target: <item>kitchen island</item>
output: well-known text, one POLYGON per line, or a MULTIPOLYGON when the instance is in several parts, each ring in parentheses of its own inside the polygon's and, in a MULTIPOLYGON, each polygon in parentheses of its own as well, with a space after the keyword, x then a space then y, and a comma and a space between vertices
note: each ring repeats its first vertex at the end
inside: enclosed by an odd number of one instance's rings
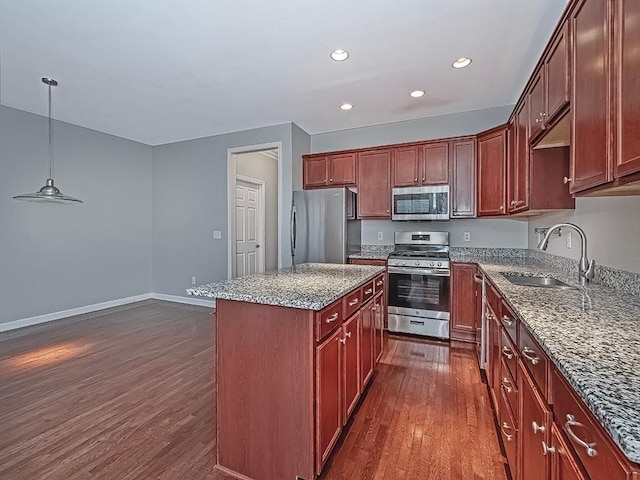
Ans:
POLYGON ((217 451, 216 468, 236 478, 263 480, 300 479, 310 480, 319 474, 373 373, 374 366, 381 356, 385 282, 384 267, 352 265, 305 264, 297 266, 189 289, 187 294, 216 298, 216 347, 217 451))

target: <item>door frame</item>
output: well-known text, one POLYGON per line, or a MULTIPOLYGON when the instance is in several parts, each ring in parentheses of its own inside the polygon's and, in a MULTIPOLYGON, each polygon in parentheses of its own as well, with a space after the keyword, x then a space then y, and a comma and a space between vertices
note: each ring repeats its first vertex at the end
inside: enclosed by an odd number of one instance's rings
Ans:
POLYGON ((277 150, 278 158, 277 162, 278 192, 278 196, 277 200, 278 206, 277 224, 278 230, 278 268, 282 268, 282 231, 283 221, 282 210, 283 188, 283 154, 282 141, 274 142, 239 147, 227 148, 227 233, 227 279, 233 278, 233 269, 235 250, 235 202, 236 186, 237 164, 237 155, 245 153, 259 152, 265 150, 277 150))
MULTIPOLYGON (((258 271, 265 271, 266 256, 265 251, 266 227, 266 209, 265 182, 261 180, 241 175, 236 175, 236 189, 237 187, 238 181, 257 187, 258 193, 258 200, 260 203, 258 215, 258 227, 257 242, 260 246, 258 249, 258 271)), ((231 257, 232 263, 232 269, 238 268, 235 264, 237 240, 235 233, 234 236, 234 256, 231 257)))

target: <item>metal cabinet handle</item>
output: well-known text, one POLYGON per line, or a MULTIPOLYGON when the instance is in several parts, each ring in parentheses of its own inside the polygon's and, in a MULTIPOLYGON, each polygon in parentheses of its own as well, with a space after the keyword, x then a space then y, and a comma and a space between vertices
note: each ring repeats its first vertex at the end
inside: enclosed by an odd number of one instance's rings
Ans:
POLYGON ((422 180, 424 183, 426 181, 426 177, 423 177, 422 180))
POLYGON ((344 344, 342 345, 346 344, 346 338, 342 338, 338 341, 340 341, 340 343, 344 344))
POLYGON ((327 318, 326 321, 327 324, 331 323, 337 320, 337 319, 339 315, 338 313, 334 313, 334 314, 327 318))
POLYGON ((502 433, 505 437, 508 442, 511 442, 513 439, 513 435, 511 435, 505 432, 505 429, 510 430, 511 430, 511 428, 508 424, 507 422, 503 422, 501 426, 501 431, 502 433))
POLYGON ((502 353, 506 358, 510 360, 513 359, 514 355, 513 353, 508 347, 504 346, 502 348, 502 353))
POLYGON ((532 423, 532 429, 534 434, 536 434, 539 432, 543 433, 546 431, 546 427, 543 425, 536 424, 538 423, 534 421, 532 423))
POLYGON ((474 275, 474 282, 480 284, 484 283, 483 282, 483 279, 477 275, 475 273, 474 275))
POLYGON ((352 334, 352 332, 346 332, 345 335, 345 337, 351 338, 352 334))
POLYGON ((530 361, 531 361, 532 365, 537 365, 539 362, 540 358, 536 356, 536 352, 528 347, 525 346, 523 350, 522 351, 522 355, 530 361), (531 356, 532 353, 535 356, 531 356))
POLYGON ((564 184, 568 184, 568 183, 573 181, 573 179, 569 177, 564 176, 566 177, 563 178, 563 182, 564 184))
POLYGON ((383 281, 381 280, 380 280, 376 283, 376 287, 377 285, 378 287, 383 285, 383 281))
POLYGON ((514 320, 509 317, 505 315, 504 315, 502 319, 502 321, 507 327, 511 327, 514 323, 514 320))
POLYGON ((541 120, 540 118, 536 118, 535 121, 538 125, 541 121, 541 120))
POLYGON ((369 294, 373 293, 373 289, 371 288, 368 289, 364 291, 365 295, 369 295, 369 294))
POLYGON ((418 180, 417 176, 415 179, 414 177, 414 182, 417 182, 418 180))
POLYGON ((358 297, 357 299, 356 297, 355 299, 349 302, 348 305, 351 307, 356 305, 359 301, 358 297))
POLYGON ((506 391, 507 393, 511 393, 513 390, 513 386, 512 388, 511 383, 506 376, 502 380, 502 385, 506 391))
POLYGON ((574 415, 568 413, 566 416, 567 421, 564 426, 564 429, 570 439, 580 446, 586 449, 586 452, 589 457, 594 457, 598 454, 595 448, 596 443, 588 443, 579 438, 572 430, 571 427, 576 426, 583 427, 584 425, 576 421, 574 415))
POLYGON ((545 443, 547 442, 542 441, 542 452, 545 457, 547 454, 554 453, 556 452, 556 448, 552 446, 549 446, 545 443))
POLYGON ((513 199, 510 203, 511 206, 515 206, 516 205, 516 201, 514 200, 513 199))

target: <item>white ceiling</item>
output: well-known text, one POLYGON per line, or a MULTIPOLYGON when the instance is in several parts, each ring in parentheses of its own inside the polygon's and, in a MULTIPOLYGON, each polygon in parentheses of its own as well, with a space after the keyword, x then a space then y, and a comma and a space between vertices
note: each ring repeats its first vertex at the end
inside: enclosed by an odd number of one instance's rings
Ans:
POLYGON ((61 82, 54 92, 54 116, 63 121, 153 145, 293 121, 311 134, 510 104, 516 101, 565 6, 566 0, 330 0, 312 2, 303 0, 90 0, 0 0, 0 104, 46 116, 46 89, 39 77, 51 76, 61 82), (337 48, 347 49, 351 56, 346 62, 332 62, 328 53, 337 48), (461 55, 474 58, 470 67, 454 71, 449 64, 461 55), (428 93, 420 99, 412 99, 407 94, 418 87, 428 93), (338 108, 342 102, 354 103, 354 109, 346 113, 338 108))

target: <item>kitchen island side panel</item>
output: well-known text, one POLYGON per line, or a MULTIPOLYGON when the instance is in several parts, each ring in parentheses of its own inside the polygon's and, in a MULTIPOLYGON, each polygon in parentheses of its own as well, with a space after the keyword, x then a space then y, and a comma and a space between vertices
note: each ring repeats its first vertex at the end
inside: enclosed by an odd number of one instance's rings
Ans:
POLYGON ((313 383, 314 359, 314 316, 313 311, 237 301, 217 299, 217 368, 217 468, 243 479, 268 480, 294 479, 298 476, 307 479, 314 479, 314 387, 313 383))

